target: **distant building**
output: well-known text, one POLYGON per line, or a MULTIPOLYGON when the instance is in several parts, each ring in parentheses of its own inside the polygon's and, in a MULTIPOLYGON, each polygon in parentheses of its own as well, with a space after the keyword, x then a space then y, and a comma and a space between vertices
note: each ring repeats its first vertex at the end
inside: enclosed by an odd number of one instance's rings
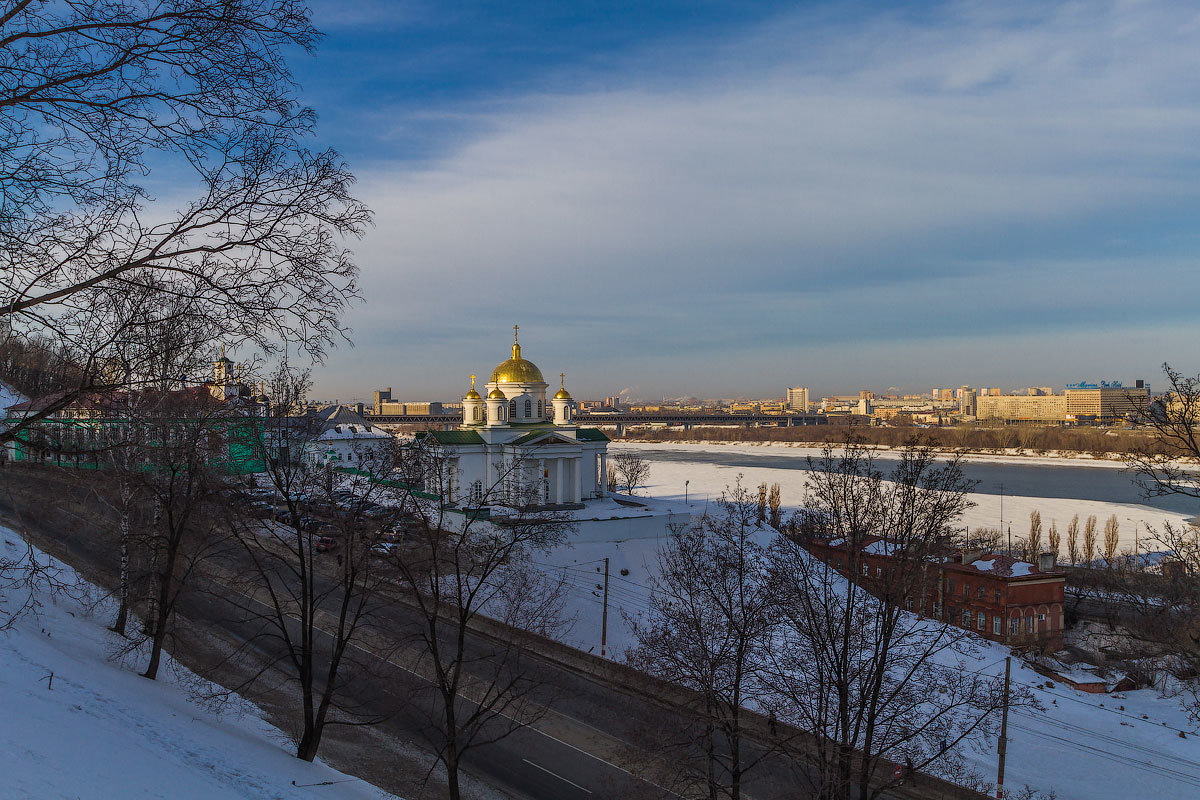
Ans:
POLYGON ((993 420, 1017 422, 1033 422, 1060 423, 1066 420, 1065 395, 1002 395, 981 397, 977 398, 975 416, 981 420, 993 420))
POLYGON ((808 387, 800 386, 787 388, 786 405, 791 410, 806 413, 809 409, 809 404, 810 400, 808 387))
POLYGON ((969 416, 975 416, 977 409, 977 394, 975 390, 967 386, 964 386, 959 389, 959 409, 961 414, 969 416))
POLYGON ((386 389, 374 391, 374 402, 373 409, 375 414, 383 414, 382 408, 383 404, 392 401, 392 387, 387 387, 386 389))
POLYGON ((1150 387, 1142 380, 1137 380, 1134 387, 1125 387, 1118 381, 1095 384, 1086 383, 1068 384, 1065 393, 1065 413, 1068 420, 1110 422, 1120 418, 1130 416, 1138 411, 1146 408, 1149 402, 1150 387))

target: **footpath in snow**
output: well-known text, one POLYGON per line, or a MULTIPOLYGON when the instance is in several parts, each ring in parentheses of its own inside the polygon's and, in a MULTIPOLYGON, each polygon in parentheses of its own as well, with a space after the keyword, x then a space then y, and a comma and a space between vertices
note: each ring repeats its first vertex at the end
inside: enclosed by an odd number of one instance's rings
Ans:
MULTIPOLYGON (((23 615, 12 630, 0 634, 0 798, 171 798, 175 800, 213 800, 253 798, 348 798, 354 800, 393 798, 388 793, 318 762, 309 764, 293 757, 288 737, 262 719, 252 704, 241 703, 237 713, 214 714, 189 701, 185 685, 200 680, 168 657, 156 682, 108 658, 117 637, 105 628, 114 615, 111 603, 103 602, 91 612, 83 598, 39 594, 43 607, 37 615, 23 615)), ((7 559, 21 556, 25 545, 14 532, 0 527, 0 550, 7 559)), ((0 587, 4 611, 23 601, 16 588, 0 587)), ((40 554, 71 578, 70 569, 40 554)))

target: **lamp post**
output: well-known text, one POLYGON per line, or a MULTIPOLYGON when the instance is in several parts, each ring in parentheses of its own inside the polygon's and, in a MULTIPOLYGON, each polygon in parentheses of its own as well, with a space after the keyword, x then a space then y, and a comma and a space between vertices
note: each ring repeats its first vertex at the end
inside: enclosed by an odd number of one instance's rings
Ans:
POLYGON ((685 505, 687 504, 688 500, 688 487, 690 483, 690 478, 689 480, 685 480, 685 505))

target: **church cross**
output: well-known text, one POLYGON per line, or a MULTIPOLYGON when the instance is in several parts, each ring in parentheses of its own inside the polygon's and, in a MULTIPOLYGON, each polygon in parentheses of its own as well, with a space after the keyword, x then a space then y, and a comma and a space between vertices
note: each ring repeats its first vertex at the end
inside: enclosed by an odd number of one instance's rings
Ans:
POLYGON ((560 372, 560 387, 565 389, 565 374, 564 372, 560 372))
POLYGON ((514 324, 513 328, 514 332, 514 342, 516 343, 518 339, 518 337, 519 325, 514 324))

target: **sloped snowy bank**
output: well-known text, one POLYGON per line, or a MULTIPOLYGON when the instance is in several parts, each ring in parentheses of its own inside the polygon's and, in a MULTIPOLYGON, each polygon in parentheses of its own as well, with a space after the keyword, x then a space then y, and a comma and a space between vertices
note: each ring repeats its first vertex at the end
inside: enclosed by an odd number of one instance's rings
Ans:
MULTIPOLYGON (((388 793, 318 762, 310 764, 294 758, 285 735, 262 719, 250 703, 241 703, 239 713, 218 715, 194 705, 181 683, 199 679, 168 658, 158 681, 149 681, 107 657, 116 636, 104 627, 113 618, 111 605, 102 602, 92 616, 82 599, 40 592, 41 612, 22 616, 12 630, 0 634, 0 796, 7 798, 159 798, 211 800, 242 798, 393 798, 388 793)), ((0 527, 0 547, 7 558, 20 557, 25 545, 14 532, 0 527)), ((6 611, 25 599, 13 587, 0 587, 6 611)), ((37 557, 59 567, 70 578, 70 570, 41 554, 37 557)))

